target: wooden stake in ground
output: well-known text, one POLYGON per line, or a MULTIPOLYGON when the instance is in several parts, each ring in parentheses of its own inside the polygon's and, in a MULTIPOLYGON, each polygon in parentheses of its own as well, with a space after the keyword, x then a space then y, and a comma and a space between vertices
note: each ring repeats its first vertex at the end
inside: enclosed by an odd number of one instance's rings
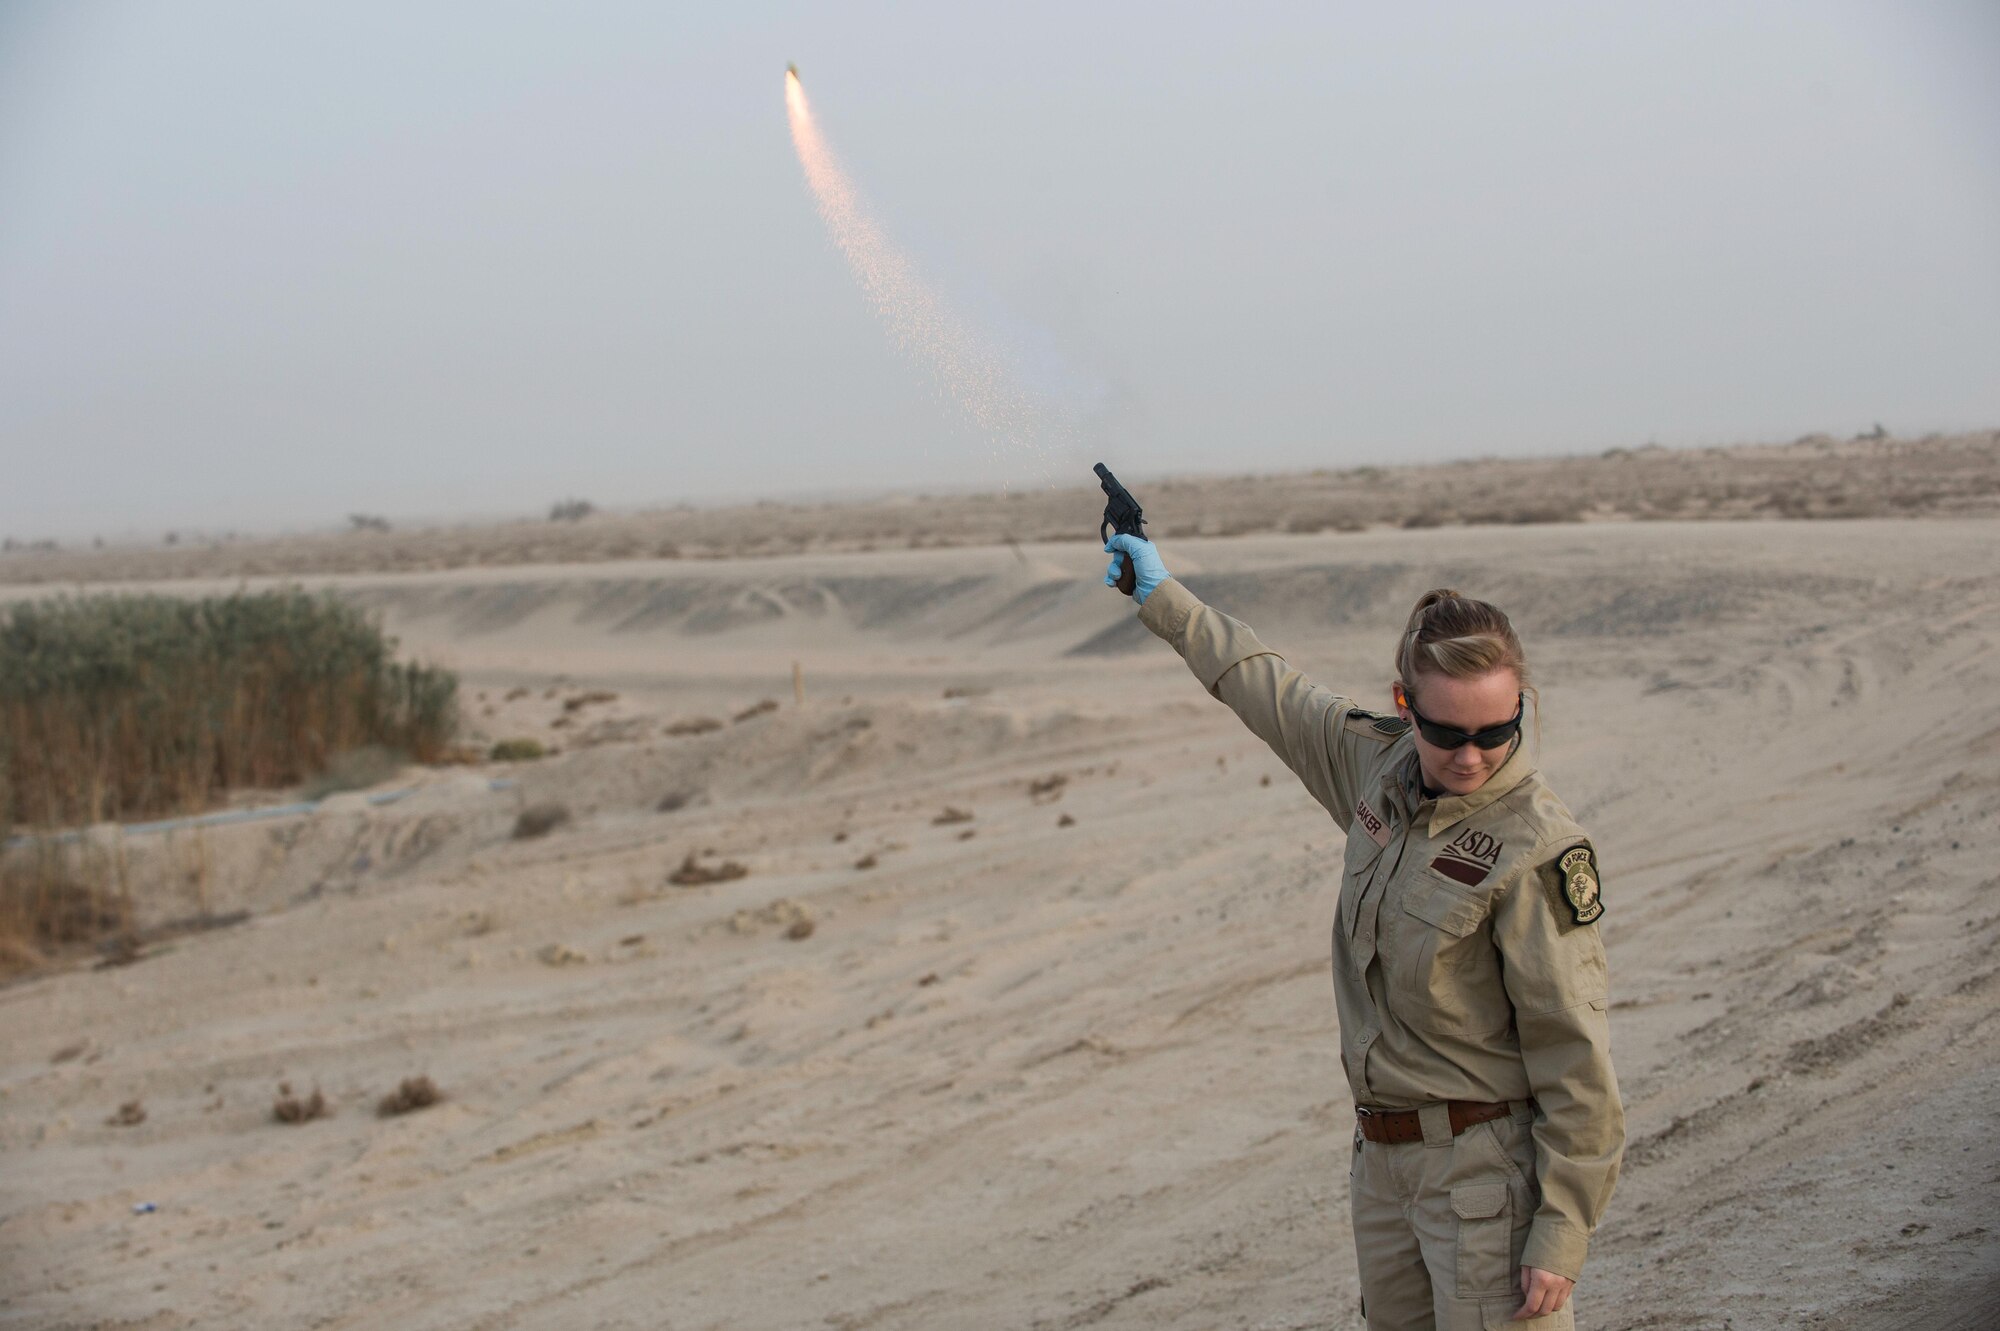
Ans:
POLYGON ((805 700, 802 669, 801 663, 795 660, 792 664, 792 680, 796 706, 802 708, 805 700))

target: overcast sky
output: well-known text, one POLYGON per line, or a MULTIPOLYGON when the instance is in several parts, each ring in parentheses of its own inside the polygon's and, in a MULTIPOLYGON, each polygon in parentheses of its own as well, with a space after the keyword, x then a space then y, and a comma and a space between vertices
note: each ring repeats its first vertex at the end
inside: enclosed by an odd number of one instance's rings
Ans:
POLYGON ((409 516, 535 512, 570 494, 617 506, 814 491, 1080 483, 1099 456, 1126 473, 1266 469, 1852 433, 1879 421, 1901 433, 2000 425, 2000 5, 1966 0, 1381 5, 909 4, 95 3, 0 2, 0 532, 23 537, 340 524, 352 510, 409 516), (781 75, 796 60, 819 122, 891 235, 1051 409, 1044 451, 992 445, 897 350, 818 221, 787 135, 781 75))

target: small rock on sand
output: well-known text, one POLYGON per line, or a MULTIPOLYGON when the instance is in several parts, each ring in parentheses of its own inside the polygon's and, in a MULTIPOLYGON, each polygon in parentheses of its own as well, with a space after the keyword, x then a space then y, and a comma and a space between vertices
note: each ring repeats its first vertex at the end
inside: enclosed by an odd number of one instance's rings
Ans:
POLYGON ((695 852, 689 852, 679 867, 669 875, 669 882, 681 886, 689 886, 728 881, 744 878, 749 874, 745 865, 732 860, 726 860, 714 865, 699 864, 695 852))
POLYGON ((781 897, 760 908, 739 910, 731 918, 729 925, 732 932, 743 935, 753 934, 768 928, 780 928, 788 939, 799 940, 811 936, 815 928, 815 922, 809 909, 803 904, 781 897))

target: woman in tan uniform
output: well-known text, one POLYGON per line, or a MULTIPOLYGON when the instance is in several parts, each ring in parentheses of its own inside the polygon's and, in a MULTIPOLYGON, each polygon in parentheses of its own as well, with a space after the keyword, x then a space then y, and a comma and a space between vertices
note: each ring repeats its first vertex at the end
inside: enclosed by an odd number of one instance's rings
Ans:
POLYGON ((1265 740, 1348 835, 1331 954, 1344 1066, 1358 1112, 1349 1188, 1364 1312, 1370 1331, 1488 1331, 1499 1326, 1573 1327, 1570 1295, 1616 1178, 1624 1143, 1623 1113, 1609 1056, 1606 958, 1596 922, 1605 911, 1591 842, 1537 772, 1520 736, 1529 683, 1527 662, 1508 618, 1494 606, 1441 589, 1420 598, 1397 647, 1392 716, 1377 715, 1305 679, 1237 621, 1207 606, 1167 573, 1150 541, 1115 535, 1107 586, 1132 562, 1142 623, 1174 646, 1203 685, 1265 740))

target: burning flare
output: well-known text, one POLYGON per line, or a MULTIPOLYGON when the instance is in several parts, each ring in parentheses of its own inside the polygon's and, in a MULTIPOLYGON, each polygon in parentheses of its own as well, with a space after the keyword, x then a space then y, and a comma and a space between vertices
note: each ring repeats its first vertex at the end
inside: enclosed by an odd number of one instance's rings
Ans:
POLYGON ((922 362, 937 384, 977 425, 1007 440, 1021 440, 1036 412, 1015 386, 1000 356, 949 310, 920 277, 913 263, 896 247, 869 212, 814 121, 795 66, 787 66, 785 95, 793 143, 822 219, 899 347, 922 362))

